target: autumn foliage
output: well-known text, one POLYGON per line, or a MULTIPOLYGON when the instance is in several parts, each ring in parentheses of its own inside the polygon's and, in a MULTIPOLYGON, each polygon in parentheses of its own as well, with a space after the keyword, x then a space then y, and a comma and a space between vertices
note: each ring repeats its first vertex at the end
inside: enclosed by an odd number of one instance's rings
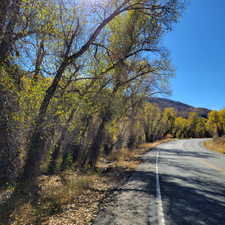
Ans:
MULTIPOLYGON (((180 138, 218 136, 224 135, 225 129, 225 110, 210 112, 208 119, 202 118, 196 113, 190 113, 188 118, 178 117, 174 109, 168 108, 161 112, 158 107, 148 102, 149 97, 159 94, 170 94, 169 80, 174 74, 174 70, 170 63, 169 53, 162 44, 161 40, 165 34, 173 29, 173 24, 177 22, 183 10, 184 2, 180 0, 159 0, 155 1, 143 0, 110 0, 99 3, 92 1, 87 5, 86 1, 48 0, 2 0, 0 6, 0 186, 14 186, 16 195, 12 195, 12 201, 17 201, 15 196, 22 191, 25 201, 27 196, 23 191, 24 184, 31 189, 30 195, 36 198, 38 191, 34 188, 41 174, 52 175, 59 174, 68 169, 84 171, 96 170, 96 165, 100 157, 106 157, 117 153, 122 149, 131 149, 145 142, 152 142, 168 136, 180 138)), ((16 203, 8 211, 14 211, 16 203)))

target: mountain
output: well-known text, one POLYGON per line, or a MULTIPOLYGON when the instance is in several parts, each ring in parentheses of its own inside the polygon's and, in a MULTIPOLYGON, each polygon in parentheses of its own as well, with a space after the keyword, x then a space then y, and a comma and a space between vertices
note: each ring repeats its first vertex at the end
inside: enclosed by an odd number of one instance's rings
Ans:
POLYGON ((174 108, 178 115, 181 116, 185 117, 187 116, 189 112, 196 112, 202 117, 207 118, 208 114, 211 110, 210 110, 206 108, 199 108, 191 106, 192 105, 185 104, 181 102, 175 101, 168 99, 164 98, 152 97, 153 98, 149 98, 149 102, 150 102, 156 105, 162 110, 166 108, 170 107, 174 108))

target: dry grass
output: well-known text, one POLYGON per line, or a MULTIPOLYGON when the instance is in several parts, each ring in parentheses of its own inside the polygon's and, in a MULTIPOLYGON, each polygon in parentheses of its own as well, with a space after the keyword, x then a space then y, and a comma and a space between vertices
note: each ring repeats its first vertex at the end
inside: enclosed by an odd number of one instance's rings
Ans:
POLYGON ((41 214, 52 215, 53 213, 62 211, 63 206, 73 201, 75 196, 78 196, 82 194, 82 193, 90 188, 94 178, 91 176, 78 176, 75 174, 71 174, 67 179, 63 178, 63 180, 59 183, 55 182, 51 182, 51 184, 45 185, 44 183, 42 190, 40 194, 41 197, 40 202, 41 207, 40 208, 41 214))
POLYGON ((219 152, 225 154, 225 137, 218 137, 220 138, 215 138, 212 140, 211 140, 204 142, 205 147, 211 150, 219 152))
POLYGON ((124 148, 117 151, 112 152, 107 158, 107 160, 106 162, 104 158, 100 158, 100 159, 97 165, 100 168, 104 168, 111 167, 115 168, 120 167, 124 168, 126 170, 132 170, 136 168, 141 162, 142 161, 141 156, 148 151, 152 149, 158 145, 169 141, 173 139, 170 138, 167 138, 167 139, 160 140, 153 143, 145 143, 140 145, 136 148, 132 149, 124 148), (110 162, 112 163, 107 163, 110 162))
POLYGON ((145 153, 159 144, 169 140, 169 139, 151 143, 144 144, 135 149, 121 149, 120 151, 114 152, 109 156, 107 160, 101 158, 97 164, 99 171, 107 171, 108 168, 110 172, 102 173, 83 174, 78 172, 71 171, 67 171, 57 176, 41 176, 39 180, 39 186, 40 188, 38 201, 34 203, 29 202, 20 205, 12 215, 13 220, 12 225, 29 225, 33 224, 44 225, 89 225, 99 210, 99 203, 102 202, 105 197, 110 190, 119 185, 124 180, 126 180, 126 171, 133 171, 141 162, 141 156, 145 153))
POLYGON ((40 176, 39 183, 40 188, 38 201, 34 203, 28 202, 19 205, 11 216, 12 221, 11 225, 29 225, 33 224, 42 225, 78 225, 89 224, 98 210, 98 202, 104 198, 104 192, 112 187, 107 183, 107 179, 96 174, 79 174, 72 171, 68 171, 58 176, 40 176))
POLYGON ((11 216, 12 219, 13 217, 13 223, 12 221, 11 225, 24 225, 33 224, 36 218, 35 213, 35 211, 31 203, 29 201, 28 203, 20 205, 21 206, 17 208, 11 216))
MULTIPOLYGON (((90 224, 91 219, 92 220, 98 209, 98 203, 104 196, 104 192, 111 187, 107 182, 105 178, 101 177, 97 174, 86 175, 76 174, 74 172, 66 174, 63 178, 63 182, 67 182, 60 188, 58 188, 58 191, 51 191, 52 188, 46 192, 47 200, 49 199, 56 201, 56 205, 60 207, 60 211, 54 213, 51 217, 50 215, 40 224, 56 225, 67 225, 90 224)), ((46 202, 51 202, 50 200, 46 202)), ((48 209, 52 207, 48 207, 48 209)))

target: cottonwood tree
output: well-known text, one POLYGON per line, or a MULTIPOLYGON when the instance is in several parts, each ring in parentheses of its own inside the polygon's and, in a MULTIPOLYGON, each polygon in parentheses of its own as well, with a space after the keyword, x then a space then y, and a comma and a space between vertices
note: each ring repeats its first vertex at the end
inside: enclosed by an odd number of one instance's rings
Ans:
POLYGON ((223 135, 224 133, 223 129, 224 125, 224 121, 223 120, 224 116, 221 116, 224 114, 224 110, 218 111, 214 110, 210 112, 209 112, 208 116, 207 127, 209 131, 212 135, 212 136, 219 137, 223 135))
POLYGON ((146 142, 152 142, 159 138, 160 137, 161 123, 162 114, 159 108, 156 106, 150 103, 145 103, 143 109, 143 115, 142 119, 143 129, 144 129, 146 142))
POLYGON ((222 135, 225 135, 225 108, 219 111, 219 119, 221 124, 222 130, 222 135))
POLYGON ((11 0, 9 1, 3 0, 0 7, 0 15, 1 13, 0 20, 0 62, 4 62, 9 55, 10 52, 14 46, 15 40, 14 41, 15 35, 15 30, 18 22, 20 10, 21 1, 19 0, 11 0))
MULTIPOLYGON (((0 65, 1 73, 0 71, 1 84, 0 91, 5 94, 1 96, 7 99, 7 104, 12 105, 13 106, 5 110, 3 106, 0 110, 0 114, 4 114, 5 121, 1 122, 5 124, 17 124, 13 126, 5 126, 5 132, 2 128, 2 132, 12 137, 16 131, 17 134, 12 143, 9 138, 5 138, 4 146, 1 149, 1 154, 8 156, 8 161, 20 161, 19 152, 22 152, 28 132, 28 130, 24 127, 31 124, 29 119, 27 119, 27 124, 25 125, 22 114, 28 113, 25 118, 34 118, 31 115, 35 114, 35 110, 30 112, 30 115, 26 109, 32 106, 27 100, 33 93, 33 101, 36 101, 33 88, 26 86, 28 79, 26 81, 22 78, 25 76, 29 76, 31 74, 26 70, 30 65, 28 55, 25 53, 30 52, 34 59, 34 74, 38 74, 40 71, 40 67, 43 61, 44 51, 44 45, 39 42, 37 54, 34 54, 34 48, 29 49, 34 41, 36 36, 41 36, 43 41, 44 35, 49 35, 52 31, 49 25, 52 18, 43 18, 43 13, 47 6, 43 7, 45 1, 23 0, 12 0, 6 1, 2 0, 0 8, 0 65), (27 63, 26 68, 22 63, 22 58, 27 63), (31 88, 29 92, 23 90, 31 88), (21 87, 25 84, 25 88, 21 87), (15 110, 17 111, 15 116, 15 110), (6 151, 3 149, 9 149, 6 151)), ((14 168, 15 172, 14 173, 12 163, 8 163, 8 165, 11 169, 12 173, 17 174, 18 168, 14 168)), ((0 165, 7 165, 6 161, 3 156, 1 159, 0 165)), ((38 92, 39 85, 37 85, 36 90, 38 92)), ((20 167, 17 162, 17 167, 20 167)))
POLYGON ((161 118, 162 128, 162 137, 163 137, 169 134, 173 134, 172 133, 174 126, 174 125, 176 114, 175 110, 172 108, 165 108, 162 114, 162 120, 161 118))
POLYGON ((176 117, 174 125, 173 134, 175 137, 180 138, 186 138, 188 137, 189 125, 188 120, 186 118, 180 117, 176 117))
MULTIPOLYGON (((108 56, 108 60, 105 64, 109 61, 112 65, 107 71, 112 82, 112 92, 114 93, 118 91, 126 93, 127 87, 134 85, 137 80, 143 84, 139 86, 139 90, 143 90, 148 88, 148 95, 150 95, 159 92, 165 92, 165 85, 164 81, 168 79, 171 75, 170 68, 164 51, 158 46, 159 42, 159 38, 164 32, 162 24, 157 24, 155 20, 147 20, 149 19, 142 10, 138 11, 133 11, 126 13, 128 14, 118 16, 109 26, 113 32, 110 38, 110 44, 109 46, 97 43, 93 43, 96 47, 96 52, 99 48, 103 48, 108 56), (160 58, 153 60, 149 60, 141 55, 145 52, 159 53, 160 58), (164 74, 161 72, 164 71, 164 74)), ((90 158, 94 159, 93 154, 90 158)), ((155 17, 156 20, 160 18, 155 17)), ((98 57, 97 53, 95 57, 98 57)), ((97 151, 91 151, 92 153, 97 151)), ((97 149, 99 149, 99 145, 97 149)))
MULTIPOLYGON (((157 28, 163 30, 170 28, 170 24, 176 20, 176 14, 178 11, 178 2, 172 1, 163 2, 159 1, 158 2, 146 1, 121 1, 114 4, 112 2, 112 6, 107 10, 109 11, 104 11, 105 18, 97 24, 97 26, 92 26, 91 30, 90 35, 86 35, 87 39, 83 41, 78 42, 77 32, 79 25, 78 23, 74 24, 73 28, 71 33, 67 34, 67 38, 64 42, 64 51, 61 51, 62 55, 56 67, 55 73, 52 83, 46 92, 45 96, 41 104, 40 110, 36 120, 36 124, 30 144, 26 165, 24 169, 23 179, 31 180, 36 178, 38 173, 39 173, 40 163, 43 153, 43 141, 41 137, 41 128, 45 120, 46 115, 49 105, 51 101, 54 96, 57 89, 60 81, 67 70, 73 68, 74 64, 80 61, 85 54, 90 50, 94 42, 96 42, 101 33, 112 20, 123 13, 130 11, 142 11, 143 15, 147 15, 149 20, 155 20, 156 24, 162 24, 157 28), (152 16, 155 19, 151 19, 152 16)), ((95 140, 98 141, 100 136, 98 133, 95 140)), ((103 124, 99 126, 99 133, 102 128, 103 124)), ((93 143, 93 149, 96 144, 97 143, 93 143)), ((107 118, 103 116, 103 121, 107 118)), ((139 36, 141 37, 141 33, 139 36)))
MULTIPOLYGON (((91 79, 86 87, 94 87, 101 80, 99 88, 96 92, 101 93, 102 89, 111 88, 110 100, 119 93, 126 94, 126 87, 142 77, 152 73, 150 82, 146 77, 143 82, 152 84, 160 81, 156 75, 162 71, 166 71, 166 57, 162 60, 162 49, 159 45, 161 36, 172 27, 172 23, 176 21, 181 8, 180 1, 169 0, 165 1, 129 0, 109 1, 100 6, 94 4, 92 7, 82 6, 81 2, 60 1, 47 1, 17 0, 5 2, 1 6, 1 32, 1 45, 6 43, 2 49, 1 57, 4 62, 10 57, 11 62, 16 63, 33 75, 34 81, 38 81, 38 76, 51 76, 51 83, 45 91, 44 96, 41 100, 39 109, 32 125, 31 137, 27 149, 27 157, 22 180, 35 181, 40 171, 41 160, 46 151, 44 130, 52 112, 57 105, 55 100, 61 89, 63 95, 71 83, 75 82, 80 79, 91 79), (90 70, 93 58, 95 58, 94 64, 99 63, 99 69, 90 75, 90 70), (151 58, 143 53, 159 52, 159 56, 151 58), (69 76, 68 84, 62 88, 61 81, 69 76), (5 16, 4 9, 10 6, 9 14, 5 16), (107 57, 99 57, 101 53, 106 53, 107 57), (125 21, 117 25, 120 18, 125 21), (119 33, 119 38, 115 38, 115 32, 119 33), (113 26, 112 21, 116 21, 113 26)), ((102 139, 104 127, 110 119, 110 113, 108 109, 109 102, 104 107, 100 107, 99 114, 102 118, 96 135, 92 142, 90 149, 98 149, 102 139)), ((80 93, 79 86, 76 91, 80 93)), ((65 129, 61 129, 62 135, 65 129)))

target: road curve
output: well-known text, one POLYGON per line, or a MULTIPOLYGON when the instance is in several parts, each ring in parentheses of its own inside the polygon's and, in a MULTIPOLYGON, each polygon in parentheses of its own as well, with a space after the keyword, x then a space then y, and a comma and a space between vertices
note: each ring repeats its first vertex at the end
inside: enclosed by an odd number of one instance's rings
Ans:
POLYGON ((116 191, 114 201, 110 203, 107 207, 101 210, 93 224, 96 225, 187 225, 225 225, 225 155, 224 155, 205 149, 201 143, 206 139, 190 139, 186 140, 178 140, 163 144, 150 151, 143 157, 144 161, 133 174, 127 183, 116 191))
MULTIPOLYGON (((160 145, 156 150, 158 157, 156 161, 158 165, 158 174, 160 186, 160 195, 161 193, 163 216, 158 213, 152 215, 153 206, 157 208, 156 213, 160 210, 157 204, 153 204, 157 199, 157 195, 151 191, 151 202, 153 202, 150 207, 150 224, 185 225, 225 225, 225 156, 221 154, 207 150, 203 147, 202 143, 204 139, 191 139, 187 140, 180 140, 160 145)), ((152 190, 158 189, 157 184, 150 187, 152 190)))

